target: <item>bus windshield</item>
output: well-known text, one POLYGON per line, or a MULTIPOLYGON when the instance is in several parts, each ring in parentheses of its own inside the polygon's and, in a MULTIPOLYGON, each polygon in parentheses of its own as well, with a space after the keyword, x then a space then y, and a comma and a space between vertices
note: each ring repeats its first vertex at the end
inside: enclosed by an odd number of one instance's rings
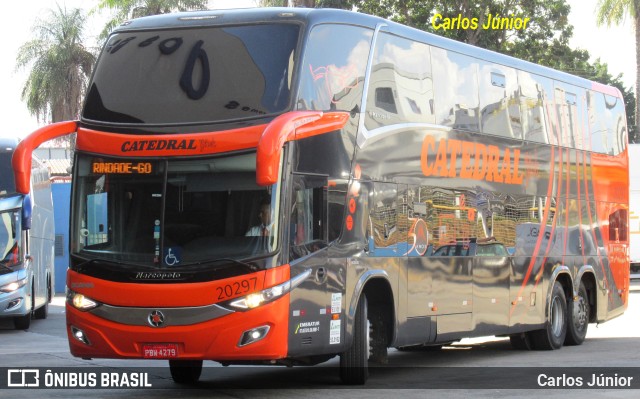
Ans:
POLYGON ((278 184, 266 188, 258 186, 255 181, 256 152, 192 160, 179 159, 159 160, 139 160, 108 158, 81 154, 77 157, 76 183, 73 196, 76 211, 71 230, 72 252, 79 256, 121 263, 172 268, 206 263, 226 258, 245 260, 266 255, 276 250, 277 242, 278 184))
POLYGON ((298 40, 299 25, 290 24, 260 24, 243 26, 211 27, 117 33, 111 36, 102 52, 89 88, 83 113, 83 119, 105 123, 130 124, 196 124, 243 119, 282 112, 290 107, 290 95, 295 50, 298 40))

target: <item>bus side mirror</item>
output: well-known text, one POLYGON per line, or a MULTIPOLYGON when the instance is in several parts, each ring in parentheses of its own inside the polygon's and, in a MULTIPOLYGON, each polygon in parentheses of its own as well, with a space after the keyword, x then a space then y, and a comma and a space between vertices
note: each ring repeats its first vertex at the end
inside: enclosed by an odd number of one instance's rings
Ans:
POLYGON ((23 201, 21 212, 21 218, 22 230, 28 230, 31 228, 32 212, 32 204, 30 195, 24 196, 23 201))
POLYGON ((349 113, 343 112, 337 112, 325 113, 317 111, 295 111, 283 114, 271 121, 265 129, 258 144, 256 162, 256 183, 262 186, 268 186, 276 183, 278 179, 280 162, 282 155, 282 148, 287 141, 291 141, 305 137, 309 137, 341 129, 345 126, 349 118, 349 113))
POLYGON ((77 128, 77 122, 73 121, 60 122, 45 126, 33 132, 18 144, 12 158, 12 165, 15 177, 16 191, 22 194, 28 194, 30 190, 31 168, 32 153, 39 145, 48 140, 72 133, 76 132, 77 128))

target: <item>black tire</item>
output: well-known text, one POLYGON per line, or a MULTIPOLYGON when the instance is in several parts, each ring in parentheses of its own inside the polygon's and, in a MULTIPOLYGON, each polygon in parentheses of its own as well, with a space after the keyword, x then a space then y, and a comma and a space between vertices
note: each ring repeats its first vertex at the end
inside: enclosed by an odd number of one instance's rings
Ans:
POLYGON ((51 299, 51 286, 50 279, 47 279, 47 297, 44 305, 34 311, 34 318, 37 319, 46 319, 48 315, 48 304, 50 303, 51 299))
POLYGON ((169 360, 170 373, 175 383, 182 384, 193 384, 197 383, 201 375, 203 362, 202 360, 169 360))
POLYGON ((568 300, 567 309, 567 334, 564 343, 566 345, 579 345, 583 343, 586 337, 590 315, 590 307, 587 292, 585 285, 581 281, 578 291, 577 297, 568 300))
POLYGON ((369 338, 369 363, 388 364, 388 339, 387 328, 382 307, 373 306, 368 310, 369 338))
POLYGON ((352 346, 340 355, 340 378, 344 384, 353 385, 363 385, 368 378, 369 372, 368 368, 369 348, 369 331, 367 313, 367 303, 366 296, 362 295, 359 299, 355 314, 352 346))
POLYGON ((552 350, 559 349, 563 346, 567 332, 567 301, 566 296, 561 284, 556 281, 553 286, 551 297, 549 303, 548 318, 543 329, 531 332, 531 336, 534 348, 538 350, 552 350))
POLYGON ((519 350, 530 350, 534 349, 533 344, 530 333, 526 332, 512 334, 508 337, 510 338, 510 342, 513 348, 519 350))
POLYGON ((31 313, 29 313, 23 316, 17 316, 13 318, 14 326, 16 330, 25 330, 29 329, 31 322, 31 313))
POLYGON ((31 322, 32 315, 34 310, 34 293, 32 288, 31 303, 30 308, 27 314, 23 316, 17 316, 13 318, 14 326, 16 330, 25 330, 29 329, 31 322))

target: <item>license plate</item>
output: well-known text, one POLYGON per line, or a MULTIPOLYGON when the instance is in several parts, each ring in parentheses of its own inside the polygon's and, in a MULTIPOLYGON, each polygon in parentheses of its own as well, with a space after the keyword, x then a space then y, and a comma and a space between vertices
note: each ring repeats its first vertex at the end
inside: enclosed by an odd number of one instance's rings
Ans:
POLYGON ((164 344, 144 344, 142 348, 142 353, 144 358, 151 359, 159 359, 176 358, 178 355, 178 344, 172 343, 166 343, 164 344))

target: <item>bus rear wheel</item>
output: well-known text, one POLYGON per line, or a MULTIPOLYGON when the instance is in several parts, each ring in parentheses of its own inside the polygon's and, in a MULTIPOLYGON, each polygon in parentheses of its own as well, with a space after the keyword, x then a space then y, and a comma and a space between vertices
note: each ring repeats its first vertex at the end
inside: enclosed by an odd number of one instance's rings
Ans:
POLYGON ((197 382, 201 376, 203 361, 201 360, 169 360, 170 373, 175 383, 182 384, 193 384, 197 382))
POLYGON ((545 328, 531 332, 531 337, 533 341, 533 346, 538 350, 550 350, 559 349, 563 346, 567 332, 567 302, 565 293, 561 284, 557 280, 553 286, 552 292, 549 305, 548 316, 547 322, 545 328))
POLYGON ((577 297, 570 300, 567 306, 567 333, 564 344, 568 345, 579 345, 584 342, 587 332, 590 315, 590 307, 586 288, 583 282, 581 282, 579 288, 577 297))
POLYGON ((360 298, 357 305, 354 322, 352 346, 340 355, 340 376, 343 383, 350 385, 363 385, 368 378, 369 371, 368 366, 369 350, 370 346, 369 339, 369 332, 366 296, 363 294, 360 298))

